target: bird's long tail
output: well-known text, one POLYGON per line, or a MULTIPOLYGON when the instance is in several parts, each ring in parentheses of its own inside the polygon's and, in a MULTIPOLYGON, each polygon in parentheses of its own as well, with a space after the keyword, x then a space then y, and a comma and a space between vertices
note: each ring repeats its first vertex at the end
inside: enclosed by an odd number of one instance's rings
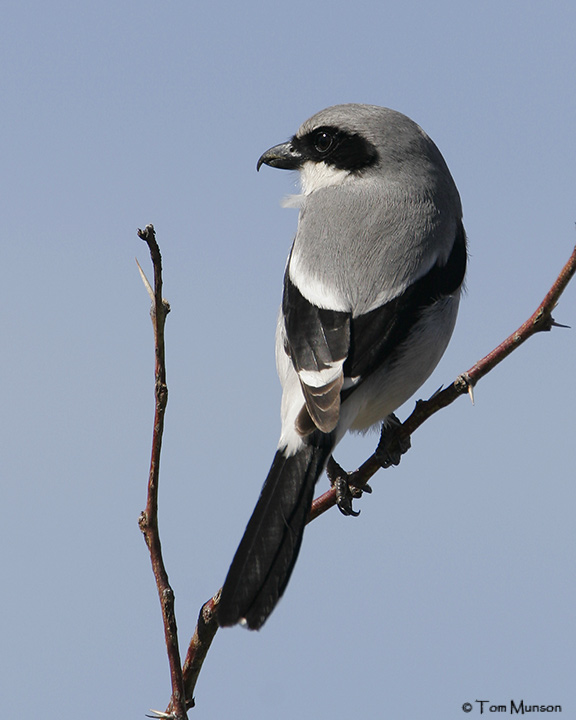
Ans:
POLYGON ((252 629, 259 629, 273 610, 287 585, 299 552, 304 529, 311 507, 315 485, 333 448, 334 443, 331 436, 317 431, 305 439, 305 445, 293 455, 287 457, 281 449, 277 452, 257 503, 231 565, 222 590, 217 617, 221 626, 229 626, 243 621, 252 629))

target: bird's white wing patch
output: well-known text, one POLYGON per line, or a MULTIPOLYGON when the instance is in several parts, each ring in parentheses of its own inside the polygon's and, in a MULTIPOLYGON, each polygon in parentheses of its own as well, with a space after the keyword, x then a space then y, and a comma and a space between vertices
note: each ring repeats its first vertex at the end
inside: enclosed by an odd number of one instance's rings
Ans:
POLYGON ((319 388, 324 386, 336 380, 342 372, 342 368, 344 363, 344 359, 330 363, 329 367, 319 370, 306 370, 302 369, 298 373, 301 382, 310 387, 319 388))

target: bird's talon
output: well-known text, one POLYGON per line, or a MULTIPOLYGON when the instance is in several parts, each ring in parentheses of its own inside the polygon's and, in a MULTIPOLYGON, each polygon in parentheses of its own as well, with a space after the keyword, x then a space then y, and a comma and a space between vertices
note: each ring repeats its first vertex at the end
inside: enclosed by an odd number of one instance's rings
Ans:
POLYGON ((359 488, 352 488, 345 477, 339 476, 333 482, 333 486, 335 487, 337 504, 339 509, 343 515, 348 516, 357 517, 360 513, 360 511, 354 511, 352 504, 353 499, 361 496, 362 492, 359 488))
POLYGON ((397 417, 391 414, 382 425, 381 436, 375 452, 376 457, 383 468, 387 468, 393 465, 396 466, 400 463, 401 456, 407 452, 411 446, 410 438, 401 436, 399 432, 401 424, 397 417))

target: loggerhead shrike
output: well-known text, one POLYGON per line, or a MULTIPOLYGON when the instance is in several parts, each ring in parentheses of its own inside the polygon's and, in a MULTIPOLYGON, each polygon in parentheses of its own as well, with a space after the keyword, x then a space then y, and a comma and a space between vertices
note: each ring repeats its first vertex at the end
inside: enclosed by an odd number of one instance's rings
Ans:
MULTIPOLYGON (((377 423, 391 424, 394 411, 414 394, 429 376, 441 358, 453 333, 468 256, 459 194, 441 153, 424 131, 409 118, 388 108, 358 104, 347 104, 327 108, 307 120, 290 141, 271 148, 260 157, 257 165, 300 171, 301 195, 296 197, 300 209, 298 227, 287 263, 276 341, 277 370, 283 387, 281 436, 273 463, 224 583, 218 611, 219 624, 226 627, 240 622, 252 629, 261 628, 283 594, 297 558, 316 483, 336 445, 347 431, 364 430, 377 423)), ((400 455, 383 460, 383 465, 397 464, 400 455)))

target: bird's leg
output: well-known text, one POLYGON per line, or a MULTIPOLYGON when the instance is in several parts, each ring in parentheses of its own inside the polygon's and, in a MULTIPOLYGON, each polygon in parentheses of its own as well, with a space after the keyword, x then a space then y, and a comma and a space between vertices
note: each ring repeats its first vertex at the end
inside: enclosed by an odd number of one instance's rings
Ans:
POLYGON ((368 484, 358 487, 354 486, 350 481, 354 474, 346 471, 330 455, 326 468, 326 472, 330 481, 336 492, 337 503, 338 507, 343 514, 347 516, 358 516, 361 511, 354 511, 352 505, 353 499, 362 497, 363 492, 371 493, 372 489, 368 484))
POLYGON ((409 450, 411 446, 410 437, 404 438, 400 436, 401 422, 393 413, 382 422, 381 435, 375 454, 377 459, 383 468, 387 468, 392 465, 397 466, 400 462, 401 456, 409 450))

